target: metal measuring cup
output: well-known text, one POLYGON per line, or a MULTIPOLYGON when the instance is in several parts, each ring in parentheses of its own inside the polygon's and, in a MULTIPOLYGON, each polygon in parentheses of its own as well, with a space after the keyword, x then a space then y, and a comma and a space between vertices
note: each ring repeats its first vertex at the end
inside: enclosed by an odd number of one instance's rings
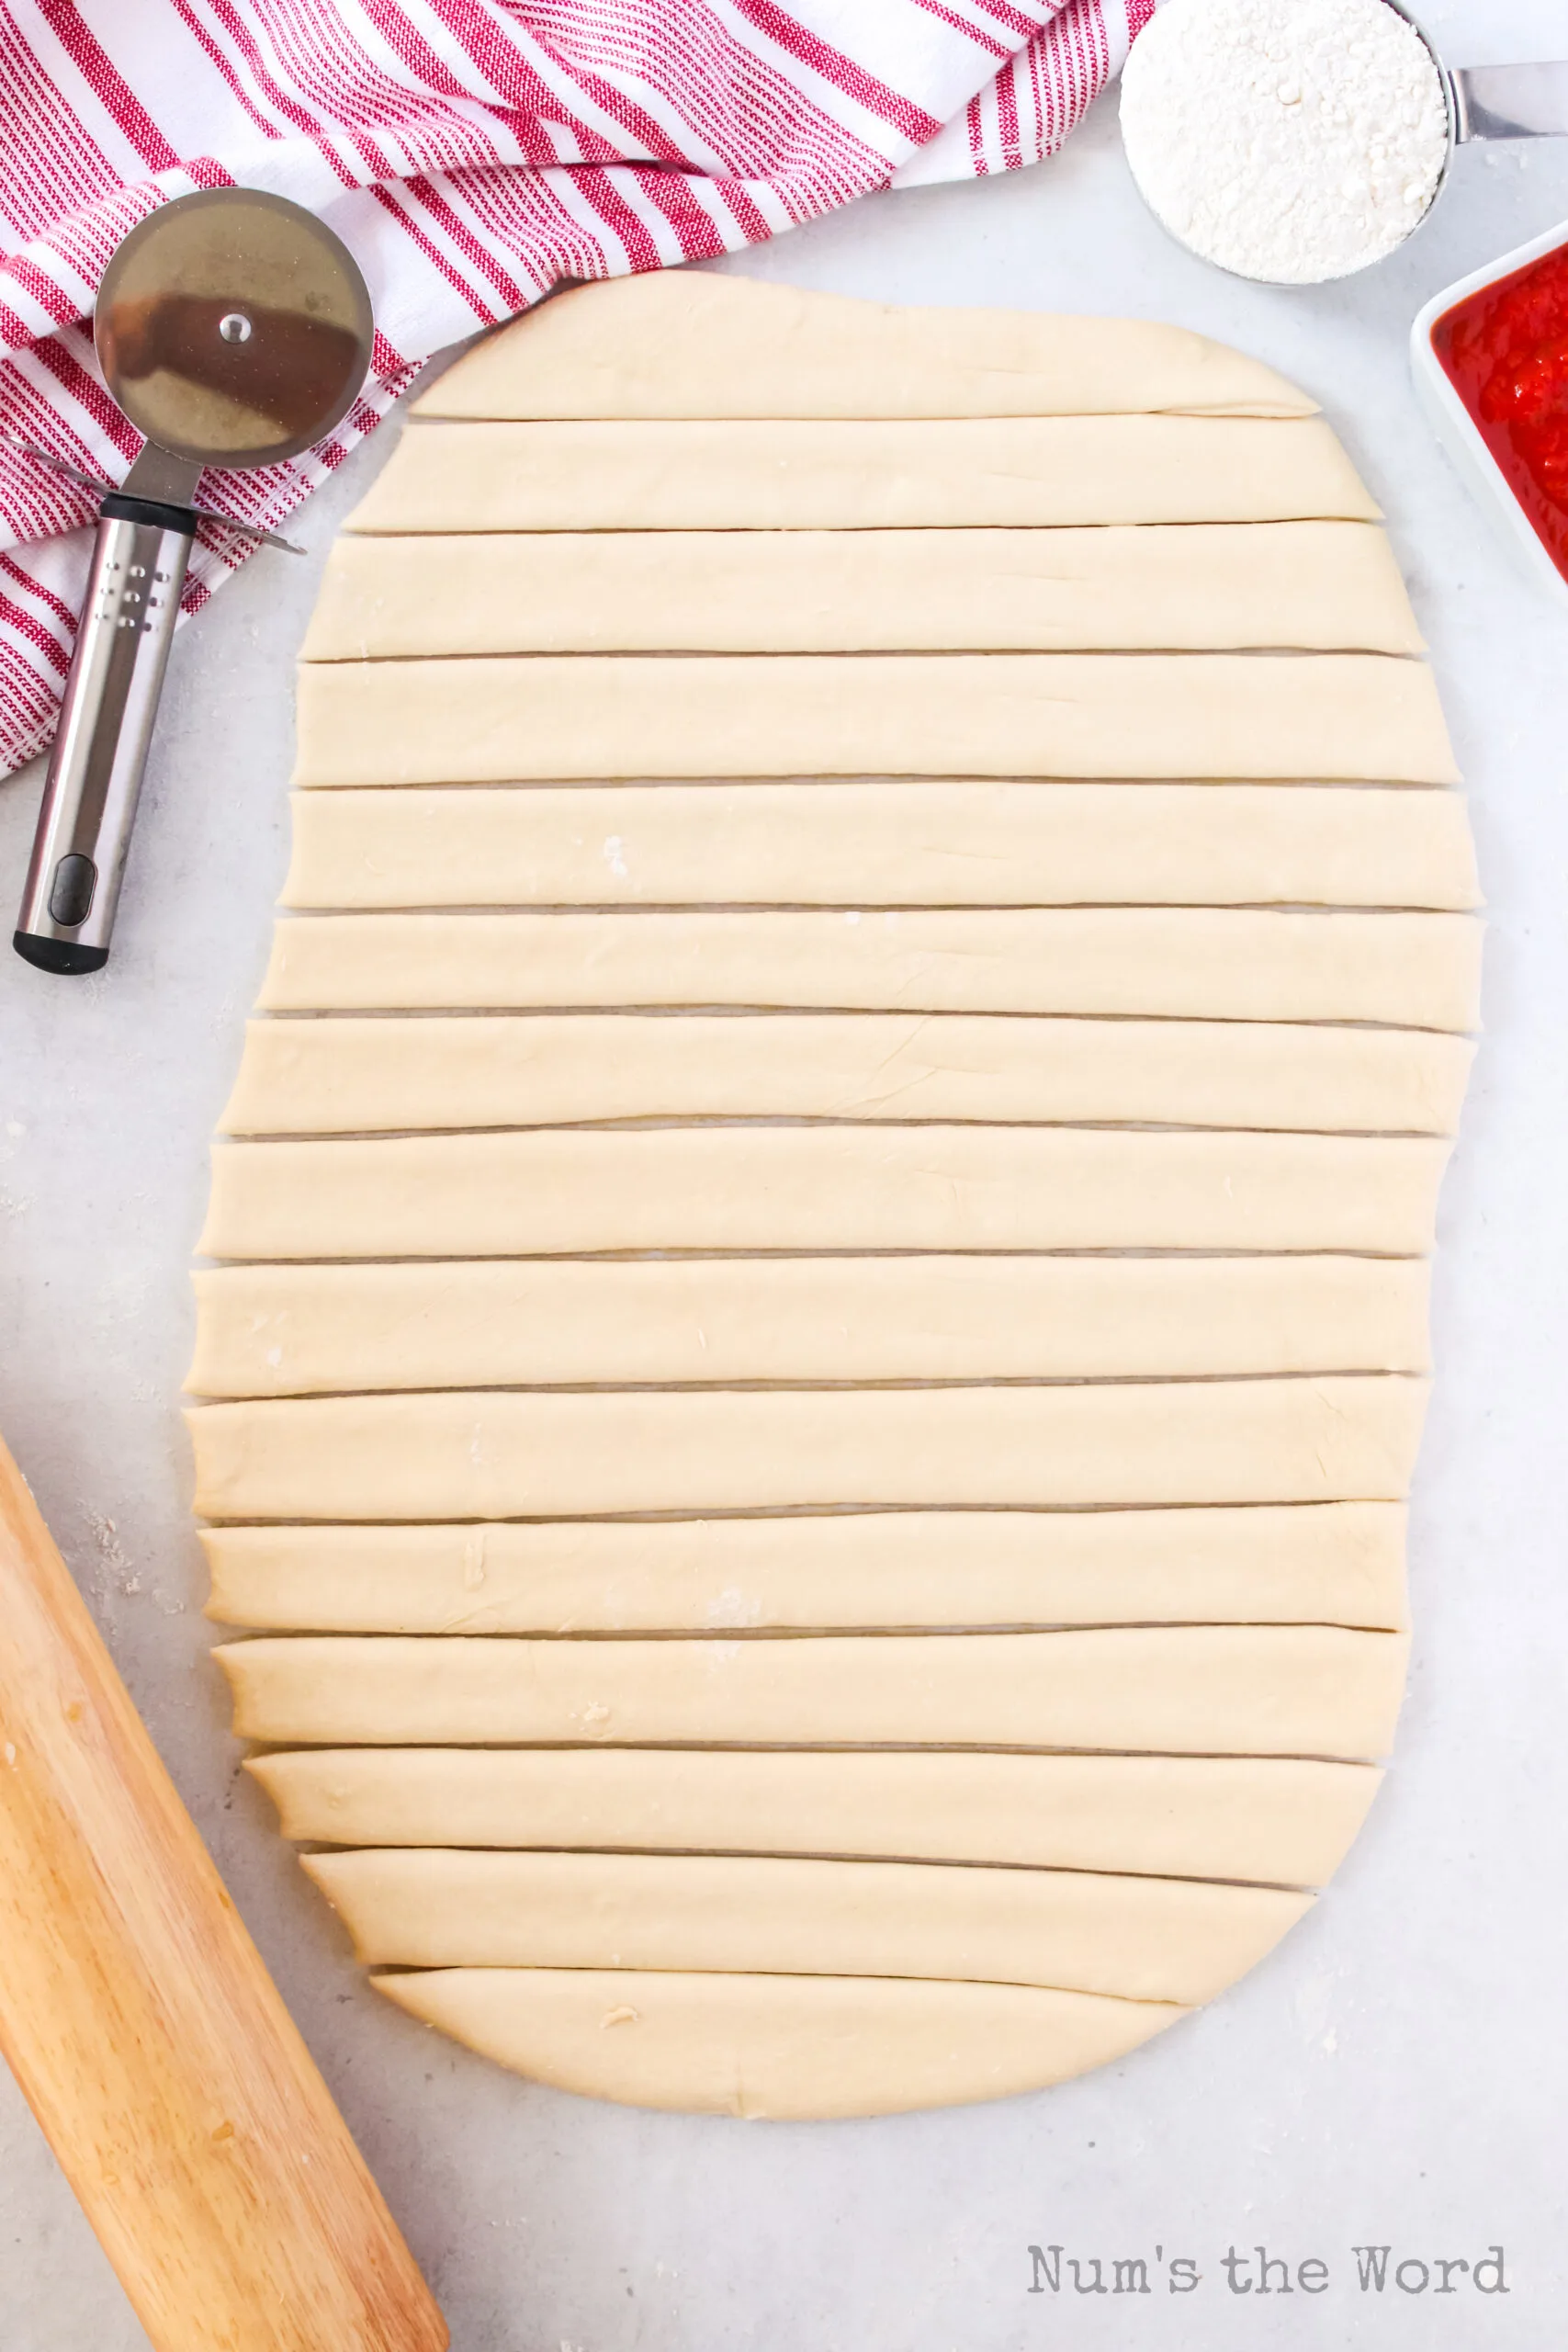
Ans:
MULTIPOLYGON (((1399 0, 1382 0, 1416 33, 1429 55, 1441 85, 1447 118, 1447 148, 1430 199, 1393 251, 1399 251, 1427 222, 1447 186, 1457 148, 1472 141, 1496 141, 1538 137, 1568 136, 1568 61, 1452 68, 1447 65, 1417 17, 1399 0)), ((1330 280, 1272 279, 1238 271, 1191 246, 1150 206, 1156 220, 1182 249, 1245 282, 1292 288, 1330 280)))
POLYGON ((1495 141, 1537 137, 1568 136, 1568 61, 1452 68, 1447 66, 1420 21, 1398 0, 1383 1, 1416 31, 1431 57, 1443 89, 1449 125, 1448 149, 1433 195, 1420 220, 1412 225, 1411 235, 1429 219, 1447 185, 1457 147, 1473 141, 1495 141))

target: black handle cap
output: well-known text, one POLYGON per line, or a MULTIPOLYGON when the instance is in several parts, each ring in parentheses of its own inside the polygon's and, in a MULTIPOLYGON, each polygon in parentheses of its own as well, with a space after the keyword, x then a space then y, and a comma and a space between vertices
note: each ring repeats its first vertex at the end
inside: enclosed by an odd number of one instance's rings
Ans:
POLYGON ((67 976, 85 975, 102 969, 108 960, 108 949, 17 931, 12 936, 16 953, 41 970, 67 976))

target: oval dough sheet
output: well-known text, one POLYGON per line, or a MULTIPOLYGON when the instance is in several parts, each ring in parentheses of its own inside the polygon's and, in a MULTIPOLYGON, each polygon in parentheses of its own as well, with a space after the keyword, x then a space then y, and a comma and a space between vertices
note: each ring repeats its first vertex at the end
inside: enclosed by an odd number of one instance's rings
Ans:
POLYGON ((231 1135, 285 1135, 502 1127, 673 1117, 784 1117, 852 1120, 1115 1123, 1450 1136, 1455 1130, 1473 1051, 1467 1040, 1424 1032, 1305 1025, 1101 1022, 979 1015, 542 1013, 519 1016, 257 1021, 249 1024, 236 1085, 220 1124, 231 1135))
POLYGON ((303 792, 293 797, 293 851, 283 902, 302 910, 510 906, 716 905, 892 907, 1134 905, 1203 907, 1305 906, 1469 910, 1479 898, 1465 806, 1451 792, 1271 786, 968 783, 817 783, 510 789, 303 792))
POLYGON ((1314 649, 1416 654, 1423 643, 1385 534, 1359 523, 1303 523, 1059 530, 527 534, 340 537, 330 554, 302 657, 316 662, 535 651, 772 651, 1314 649))
POLYGON ((1087 654, 958 653, 940 655, 594 656, 504 656, 302 664, 297 695, 297 782, 301 787, 479 783, 526 779, 833 775, 1270 779, 1452 784, 1458 776, 1432 675, 1423 663, 1376 654, 1087 654))
POLYGON ((1438 1190, 1450 1148, 1446 1139, 886 1124, 529 1131, 525 1132, 222 1144, 215 1150, 203 1253, 241 1260, 500 1257, 639 1250, 1337 1250, 1416 1256, 1432 1248, 1438 1190))
POLYGON ((880 1744, 1373 1758, 1387 1753, 1404 1687, 1407 1636, 1320 1626, 1176 1626, 1041 1633, 583 1641, 260 1636, 217 1649, 233 1690, 240 1735, 271 1743, 404 1745, 415 1743, 843 1745, 880 1744))
POLYGON ((890 1980, 486 1969, 409 1972, 372 1978, 378 1988, 420 2021, 436 2026, 478 2052, 556 2086, 649 2107, 757 2119, 834 2118, 953 2105, 1044 2087, 1122 2056, 1188 2013, 1178 2007, 1007 1985, 890 1980))
POLYGON ((190 1416, 216 1617, 249 1633, 219 1651, 281 1816, 392 2000, 505 2064, 592 2094, 743 2115, 870 2113, 1036 2087, 1124 2053, 1263 1957, 1335 1868, 1376 1791, 1405 1678, 1404 1507, 1426 1408, 1427 1251, 1471 1057, 1480 977, 1475 860, 1437 694, 1377 508, 1313 402, 1247 356, 1149 323, 893 310, 699 273, 657 273, 560 297, 467 355, 430 390, 331 559, 305 656, 288 905, 214 1159, 190 1416))
POLYGON ((540 1517, 849 1505, 1065 1506, 1403 1498, 1406 1496, 1427 1401, 1427 1383, 1405 1375, 910 1389, 539 1392, 477 1391, 210 1404, 191 1411, 198 1515, 214 1519, 355 1520, 540 1517))
POLYGON ((278 923, 259 1002, 267 1012, 599 1006, 878 1009, 1370 1022, 1462 1032, 1478 1025, 1480 928, 1464 915, 1100 908, 1096 910, 834 911, 325 915, 278 923))
POLYGON ((213 1578, 209 1613, 231 1624, 315 1630, 456 1633, 689 1631, 1145 1623, 1297 1622, 1391 1629, 1404 1628, 1405 1509, 1398 1504, 1359 1502, 1300 1507, 1099 1512, 934 1512, 544 1525, 211 1528, 202 1536, 213 1578))
POLYGON ((1148 1258, 913 1257, 688 1261, 680 1262, 483 1261, 450 1264, 233 1268, 197 1274, 197 1330, 188 1388, 208 1396, 238 1397, 494 1385, 1080 1379, 1427 1369, 1428 1276, 1426 1263, 1353 1257, 1148 1258))
POLYGON ((1324 519, 1376 522, 1381 514, 1328 427, 1316 418, 1280 424, 1156 416, 1066 417, 951 422, 413 423, 346 527, 351 533, 392 536, 535 532, 790 530, 1179 526, 1324 519))
POLYGON ((772 1858, 378 1849, 307 1856, 304 1867, 341 1916, 360 1961, 374 1964, 578 1967, 929 1978, 1015 1983, 1192 2006, 1208 1999, 1263 1957, 1312 1905, 1305 1892, 1171 1879, 965 1866, 772 1858))
POLYGON ((656 1748, 461 1750, 437 1748, 293 1750, 253 1758, 248 1767, 278 1807, 283 1835, 298 1840, 348 1846, 413 1846, 790 1854, 997 1863, 1063 1870, 1317 1886, 1330 1877, 1362 1823, 1382 1777, 1371 1766, 1303 1759, 1055 1755, 941 1751, 716 1750, 656 1748))
POLYGON ((897 307, 684 270, 639 274, 558 295, 529 318, 526 337, 492 336, 420 395, 418 417, 867 417, 1040 414, 1148 410, 1288 417, 1312 413, 1316 404, 1258 360, 1166 322, 1032 314, 1009 311, 897 307))

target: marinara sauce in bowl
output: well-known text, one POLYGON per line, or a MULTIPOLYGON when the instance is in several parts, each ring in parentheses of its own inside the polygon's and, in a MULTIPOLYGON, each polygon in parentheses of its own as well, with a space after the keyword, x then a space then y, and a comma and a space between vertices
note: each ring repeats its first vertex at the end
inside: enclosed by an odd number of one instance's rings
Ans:
POLYGON ((1538 579, 1568 602, 1568 229, 1566 224, 1450 288, 1426 307, 1416 322, 1412 345, 1416 387, 1440 438, 1472 487, 1497 513, 1538 579))

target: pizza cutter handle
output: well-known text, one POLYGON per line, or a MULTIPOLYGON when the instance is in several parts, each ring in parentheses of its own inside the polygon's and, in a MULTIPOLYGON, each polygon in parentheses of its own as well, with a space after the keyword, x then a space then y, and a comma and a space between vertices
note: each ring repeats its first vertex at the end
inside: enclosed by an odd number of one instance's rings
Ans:
POLYGON ((85 598, 43 795, 14 944, 18 954, 42 969, 63 974, 92 973, 106 965, 125 860, 197 519, 189 509, 117 493, 103 500, 85 598))
POLYGON ((14 1461, 0 1446, 0 2045, 157 2352, 442 2352, 449 2340, 442 2317, 149 1737, 14 1461))

